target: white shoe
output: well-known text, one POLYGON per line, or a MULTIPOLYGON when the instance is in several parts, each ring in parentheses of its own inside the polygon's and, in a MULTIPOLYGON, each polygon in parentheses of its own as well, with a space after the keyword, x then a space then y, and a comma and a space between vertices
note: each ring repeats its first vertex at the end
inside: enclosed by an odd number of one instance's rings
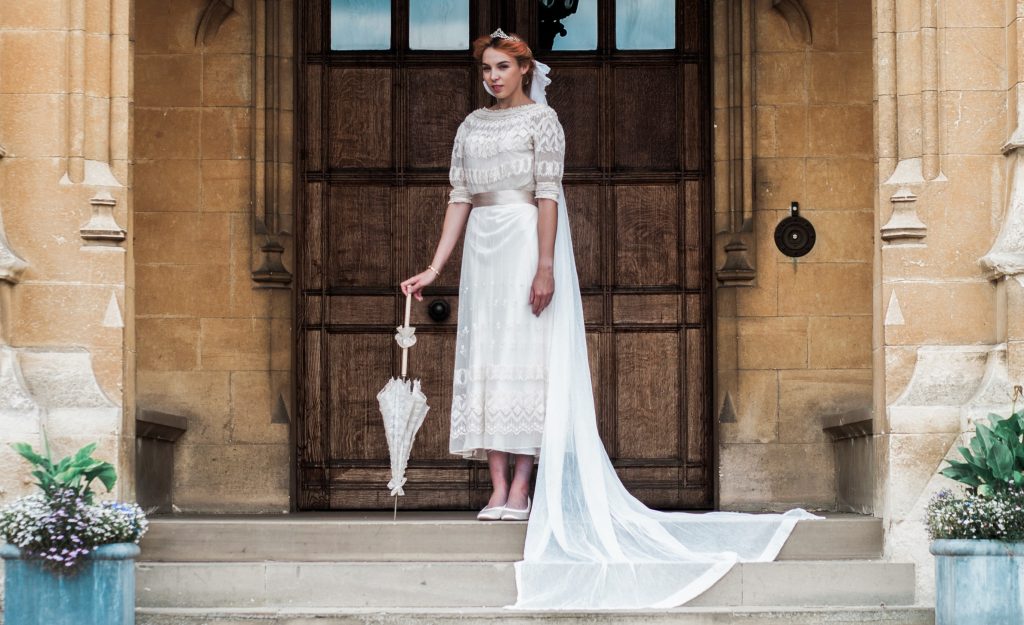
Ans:
POLYGON ((485 507, 478 513, 476 518, 479 520, 500 520, 502 517, 506 507, 502 504, 501 506, 485 507))
POLYGON ((532 507, 532 501, 528 496, 528 504, 526 508, 522 510, 504 507, 504 511, 499 518, 504 521, 507 520, 527 520, 532 507))

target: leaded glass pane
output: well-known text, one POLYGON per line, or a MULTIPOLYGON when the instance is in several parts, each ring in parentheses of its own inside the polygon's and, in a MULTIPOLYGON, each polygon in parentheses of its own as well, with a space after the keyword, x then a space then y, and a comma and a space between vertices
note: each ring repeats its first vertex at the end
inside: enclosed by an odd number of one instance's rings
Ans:
POLYGON ((391 48, 391 0, 331 0, 331 50, 385 50, 391 48))
POLYGON ((464 50, 469 48, 469 0, 410 0, 409 25, 409 49, 426 50, 464 50))
POLYGON ((539 9, 540 33, 542 49, 559 51, 580 50, 597 50, 597 0, 539 0, 539 9))
POLYGON ((675 49, 675 0, 616 0, 616 48, 621 49, 675 49))

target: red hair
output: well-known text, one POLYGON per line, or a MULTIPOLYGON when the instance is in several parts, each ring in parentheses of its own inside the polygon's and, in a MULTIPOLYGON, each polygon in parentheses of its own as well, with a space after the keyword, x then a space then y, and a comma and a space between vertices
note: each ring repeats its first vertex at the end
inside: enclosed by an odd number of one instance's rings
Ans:
MULTIPOLYGON (((520 67, 529 66, 528 70, 523 76, 523 90, 527 93, 532 80, 535 67, 533 55, 531 50, 521 36, 518 41, 499 37, 492 37, 488 35, 484 35, 475 39, 472 44, 472 50, 473 56, 478 62, 482 62, 482 55, 487 48, 493 48, 514 58, 520 67)), ((514 33, 506 33, 511 36, 520 37, 514 33)))

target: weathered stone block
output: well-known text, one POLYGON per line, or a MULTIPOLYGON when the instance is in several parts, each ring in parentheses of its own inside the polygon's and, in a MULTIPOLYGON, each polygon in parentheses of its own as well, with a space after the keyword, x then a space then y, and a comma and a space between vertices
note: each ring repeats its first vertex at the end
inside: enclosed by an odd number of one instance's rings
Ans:
POLYGON ((738 319, 738 365, 740 369, 798 369, 807 367, 808 339, 807 317, 756 317, 738 319))
POLYGON ((230 259, 229 244, 230 240, 229 215, 222 213, 147 212, 135 216, 137 233, 135 248, 138 262, 149 264, 176 264, 183 265, 201 263, 228 263, 230 259))
POLYGON ((250 194, 252 183, 250 162, 246 160, 202 160, 201 165, 202 187, 202 210, 209 212, 248 212, 250 208, 250 194))
POLYGON ((836 370, 780 371, 779 376, 779 441, 785 443, 827 443, 830 439, 823 433, 822 426, 824 417, 871 408, 872 374, 870 370, 849 370, 836 370))
POLYGON ((67 96, 63 94, 0 94, 0 108, 4 113, 0 118, 0 136, 6 149, 20 157, 63 157, 65 153, 66 134, 64 113, 67 96))
POLYGON ((872 62, 872 56, 870 51, 818 53, 810 55, 810 87, 808 91, 812 104, 870 104, 872 99, 874 74, 872 62))
POLYGON ((808 333, 809 349, 809 367, 816 369, 870 369, 871 363, 872 318, 868 315, 857 316, 811 317, 809 321, 808 333))
MULTIPOLYGON (((804 259, 813 262, 868 262, 872 259, 874 239, 874 216, 872 212, 864 210, 858 211, 819 211, 812 209, 800 213, 813 222, 816 233, 816 243, 814 248, 804 259)), ((785 262, 789 259, 779 259, 785 262)))
POLYGON ((200 325, 199 319, 191 318, 143 318, 136 319, 136 334, 138 338, 138 357, 137 364, 140 370, 149 371, 188 371, 197 369, 199 365, 200 325))
POLYGON ((200 106, 203 86, 203 56, 194 52, 190 53, 168 54, 137 54, 135 58, 135 91, 136 105, 140 107, 193 107, 200 106))
POLYGON ((722 441, 728 443, 768 443, 778 439, 778 404, 779 400, 778 371, 747 371, 739 370, 737 374, 737 388, 732 398, 737 421, 720 423, 719 432, 722 441))
POLYGON ((139 370, 137 374, 137 404, 151 410, 185 416, 190 425, 179 443, 186 445, 227 443, 230 430, 230 394, 229 373, 212 371, 153 371, 139 370))
POLYGON ((808 140, 808 108, 803 105, 776 106, 776 155, 782 157, 802 157, 807 154, 808 140))
POLYGON ((151 1, 140 1, 135 4, 135 45, 137 54, 194 52, 196 21, 206 3, 202 0, 181 0, 173 3, 166 3, 151 1))
POLYGON ((137 213, 160 211, 195 211, 200 210, 203 188, 200 184, 200 161, 196 159, 161 159, 157 160, 141 160, 134 164, 134 205, 137 213))
POLYGON ((1006 52, 1005 31, 1000 28, 980 27, 945 28, 940 39, 942 70, 939 74, 939 89, 943 91, 970 90, 985 90, 994 91, 1004 89, 1006 81, 1005 66, 1006 52))
POLYGON ((201 365, 204 370, 267 370, 269 363, 269 319, 249 319, 213 318, 201 320, 201 365))
POLYGON ((202 108, 202 154, 204 159, 245 159, 252 157, 251 133, 252 115, 249 108, 241 107, 226 107, 222 108, 202 108))
POLYGON ((994 336, 995 310, 994 288, 989 281, 963 282, 936 282, 931 283, 921 282, 899 283, 886 288, 884 301, 889 302, 891 290, 896 290, 905 323, 901 325, 887 325, 885 329, 885 340, 888 345, 932 344, 943 345, 967 344, 990 342, 994 336))
POLYGON ((803 103, 807 101, 807 95, 803 53, 789 52, 765 52, 757 55, 753 61, 753 69, 757 86, 755 98, 757 104, 786 104, 803 103))
POLYGON ((0 32, 0 42, 3 52, 0 56, 0 74, 3 78, 0 88, 3 92, 29 94, 58 93, 64 91, 66 84, 66 45, 67 32, 62 30, 37 30, 33 29, 19 30, 8 29, 0 32))
POLYGON ((855 155, 869 156, 873 154, 873 138, 871 130, 873 123, 873 108, 869 105, 822 105, 809 107, 809 118, 810 138, 807 156, 838 156, 847 157, 855 155))
POLYGON ((793 506, 830 509, 835 505, 834 476, 834 463, 830 443, 814 444, 722 444, 720 454, 720 507, 729 510, 783 510, 793 506))
POLYGON ((950 154, 997 154, 1006 139, 1005 117, 1007 113, 1007 101, 1005 91, 939 91, 940 117, 952 122, 940 125, 941 143, 950 154))
POLYGON ((135 125, 134 142, 137 157, 141 159, 198 159, 200 154, 200 111, 195 109, 135 107, 135 125))
POLYGON ((136 267, 137 303, 138 314, 145 315, 215 316, 222 314, 228 305, 229 295, 225 288, 212 288, 216 285, 222 285, 229 268, 225 265, 140 265, 136 267), (200 288, 203 284, 211 288, 200 288))
POLYGON ((287 512, 289 508, 288 482, 289 446, 281 444, 211 445, 185 445, 180 446, 176 455, 174 499, 176 505, 181 511, 224 512, 287 512))
POLYGON ((252 56, 245 54, 206 54, 203 59, 203 85, 202 98, 204 106, 247 106, 252 98, 251 74, 252 56))
POLYGON ((287 374, 276 374, 269 372, 253 371, 231 372, 231 398, 232 406, 231 429, 231 442, 236 444, 245 443, 267 443, 288 444, 288 422, 274 422, 274 413, 281 398, 287 399, 287 374))
POLYGON ((801 263, 795 265, 791 263, 779 264, 779 314, 795 316, 800 315, 862 315, 871 313, 871 263, 801 263))
POLYGON ((754 160, 754 205, 760 210, 770 209, 777 210, 789 209, 791 199, 803 197, 806 183, 805 159, 801 158, 772 158, 754 160))

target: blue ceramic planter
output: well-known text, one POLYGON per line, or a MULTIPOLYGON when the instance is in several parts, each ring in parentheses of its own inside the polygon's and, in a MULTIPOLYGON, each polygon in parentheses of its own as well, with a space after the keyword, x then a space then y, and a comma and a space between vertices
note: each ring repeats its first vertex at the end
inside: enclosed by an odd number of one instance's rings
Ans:
POLYGON ((934 540, 929 548, 936 561, 936 625, 983 625, 1024 623, 1024 543, 1018 542, 1011 543, 993 540, 934 540))
POLYGON ((4 574, 4 625, 134 625, 135 589, 134 560, 140 552, 139 547, 131 542, 100 546, 89 554, 79 570, 73 575, 59 575, 43 568, 39 561, 21 558, 18 548, 5 544, 0 547, 0 555, 5 561, 4 574))

